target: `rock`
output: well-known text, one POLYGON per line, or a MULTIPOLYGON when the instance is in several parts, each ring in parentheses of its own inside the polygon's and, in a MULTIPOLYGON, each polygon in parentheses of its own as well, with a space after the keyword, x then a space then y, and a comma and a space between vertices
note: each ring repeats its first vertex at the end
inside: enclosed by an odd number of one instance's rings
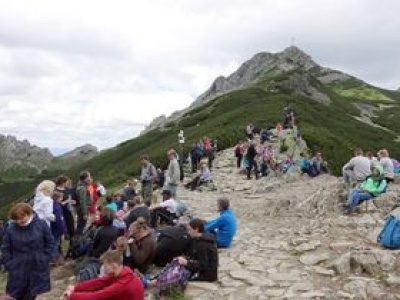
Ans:
POLYGON ((400 286, 400 277, 392 275, 393 274, 389 274, 387 278, 385 278, 385 281, 389 286, 398 287, 400 286))
POLYGON ((280 297, 284 295, 285 291, 284 289, 268 289, 264 290, 264 295, 268 297, 280 297))
POLYGON ((337 274, 342 275, 348 274, 351 272, 351 268, 350 263, 351 253, 347 253, 341 256, 333 262, 330 266, 333 270, 335 270, 337 274))
POLYGON ((323 253, 317 254, 312 253, 310 254, 305 254, 300 257, 300 262, 304 264, 305 265, 312 266, 324 261, 328 260, 330 257, 331 256, 327 253, 323 253))
POLYGON ((62 155, 57 157, 57 160, 59 160, 67 162, 73 162, 73 163, 85 161, 91 159, 97 155, 99 153, 97 148, 95 146, 88 144, 81 146, 74 149, 62 155))
POLYGON ((375 299, 377 300, 382 299, 383 294, 381 289, 377 283, 373 281, 368 281, 359 279, 359 280, 352 281, 344 286, 344 290, 348 292, 353 295, 354 295, 354 299, 367 300, 371 300, 375 299))
POLYGON ((318 248, 321 244, 321 242, 319 241, 310 241, 312 242, 302 244, 302 245, 295 247, 295 250, 301 252, 314 250, 318 248))
POLYGON ((319 266, 314 266, 313 268, 314 272, 316 272, 318 274, 326 276, 334 276, 335 274, 335 272, 333 270, 324 268, 319 266))
POLYGON ((260 287, 249 287, 251 288, 247 288, 245 292, 247 296, 254 298, 252 299, 259 297, 263 295, 263 292, 260 287))

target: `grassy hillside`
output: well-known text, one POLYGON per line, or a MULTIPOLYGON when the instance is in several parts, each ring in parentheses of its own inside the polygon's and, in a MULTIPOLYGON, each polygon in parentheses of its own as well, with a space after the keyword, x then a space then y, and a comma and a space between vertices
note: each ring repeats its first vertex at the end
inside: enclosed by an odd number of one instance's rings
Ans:
MULTIPOLYGON (((272 127, 283 120, 283 108, 289 105, 296 111, 296 119, 302 134, 312 151, 322 151, 334 173, 339 175, 341 167, 349 158, 356 147, 361 147, 366 150, 376 151, 384 147, 388 149, 392 156, 400 158, 400 143, 394 141, 400 134, 400 93, 382 90, 378 90, 366 94, 371 95, 383 95, 391 100, 393 107, 380 111, 373 121, 390 129, 385 131, 358 121, 354 118, 360 114, 352 102, 365 102, 374 105, 381 103, 388 103, 386 98, 372 99, 354 99, 357 95, 350 97, 345 93, 337 93, 338 87, 330 87, 318 86, 332 98, 332 105, 326 106, 318 103, 306 97, 296 95, 288 91, 279 93, 266 91, 263 87, 259 86, 233 92, 220 97, 188 113, 177 123, 167 124, 165 131, 154 130, 144 135, 125 142, 110 150, 103 152, 93 159, 79 164, 69 169, 66 173, 76 179, 77 175, 82 170, 87 169, 91 171, 95 179, 99 180, 109 187, 120 185, 128 178, 137 175, 140 169, 139 156, 145 153, 149 154, 154 164, 159 164, 165 167, 167 163, 166 152, 169 148, 174 148, 180 151, 178 143, 178 133, 182 128, 185 132, 186 142, 183 149, 186 154, 191 144, 204 136, 209 136, 218 140, 219 150, 232 146, 240 139, 244 139, 244 128, 249 123, 253 123, 257 128, 266 127, 272 127)), ((24 183, 3 183, 0 187, 0 203, 4 208, 4 204, 16 199, 21 195, 28 194, 41 178, 52 178, 57 175, 57 170, 53 170, 46 174, 42 174, 41 177, 24 183)), ((354 89, 354 85, 342 86, 341 90, 354 89)))

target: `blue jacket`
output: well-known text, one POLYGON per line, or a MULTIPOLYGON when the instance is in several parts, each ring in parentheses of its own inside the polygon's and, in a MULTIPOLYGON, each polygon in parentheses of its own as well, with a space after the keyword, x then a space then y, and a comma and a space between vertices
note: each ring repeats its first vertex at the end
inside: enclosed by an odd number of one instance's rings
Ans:
POLYGON ((64 216, 62 204, 55 202, 53 204, 53 213, 55 216, 55 221, 51 223, 51 233, 55 236, 60 236, 67 233, 67 230, 65 221, 64 216))
POLYGON ((6 293, 14 298, 20 298, 24 296, 28 293, 32 296, 35 296, 50 291, 50 276, 49 263, 52 257, 53 239, 48 225, 44 220, 40 220, 35 213, 30 224, 25 227, 18 226, 17 224, 11 223, 5 231, 2 247, 2 261, 6 270, 8 271, 8 277, 6 293))
POLYGON ((214 220, 208 222, 205 227, 206 230, 212 232, 216 232, 216 236, 217 242, 218 247, 230 247, 232 241, 237 229, 236 222, 236 218, 232 210, 228 209, 220 212, 220 217, 214 220))

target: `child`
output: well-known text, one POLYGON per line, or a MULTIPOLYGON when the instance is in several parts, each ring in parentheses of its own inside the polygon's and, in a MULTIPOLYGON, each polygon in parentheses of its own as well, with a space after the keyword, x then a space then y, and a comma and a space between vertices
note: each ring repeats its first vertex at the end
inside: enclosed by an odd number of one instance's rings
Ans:
POLYGON ((53 203, 53 213, 55 217, 55 219, 51 224, 51 232, 53 236, 54 240, 54 245, 52 253, 52 257, 54 261, 58 258, 60 246, 61 246, 61 239, 63 235, 67 233, 67 229, 66 224, 64 219, 63 210, 61 202, 63 198, 63 194, 60 192, 55 191, 52 195, 53 203))
POLYGON ((124 235, 124 234, 126 230, 126 224, 124 220, 125 212, 122 210, 120 210, 116 212, 116 217, 113 221, 113 226, 117 228, 120 232, 120 235, 124 235))
POLYGON ((119 211, 118 210, 118 207, 116 203, 114 201, 113 197, 109 196, 107 196, 106 199, 106 208, 108 208, 115 212, 119 211))

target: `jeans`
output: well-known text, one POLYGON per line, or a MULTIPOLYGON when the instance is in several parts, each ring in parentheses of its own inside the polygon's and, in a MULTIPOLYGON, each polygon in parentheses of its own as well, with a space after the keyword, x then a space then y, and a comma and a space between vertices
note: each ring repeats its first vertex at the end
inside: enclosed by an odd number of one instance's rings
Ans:
POLYGON ((177 189, 177 184, 173 184, 169 183, 167 188, 171 193, 174 198, 175 198, 177 189))
POLYGON ((369 193, 359 189, 352 189, 348 197, 347 204, 350 208, 356 207, 358 205, 362 202, 365 201, 367 201, 373 198, 373 196, 369 193))
POLYGON ((52 251, 52 257, 53 259, 57 258, 58 253, 59 255, 59 250, 61 242, 61 235, 53 235, 54 243, 54 245, 52 251))

